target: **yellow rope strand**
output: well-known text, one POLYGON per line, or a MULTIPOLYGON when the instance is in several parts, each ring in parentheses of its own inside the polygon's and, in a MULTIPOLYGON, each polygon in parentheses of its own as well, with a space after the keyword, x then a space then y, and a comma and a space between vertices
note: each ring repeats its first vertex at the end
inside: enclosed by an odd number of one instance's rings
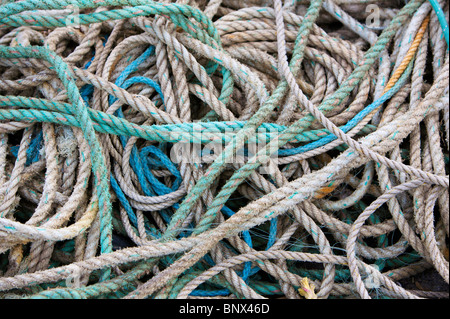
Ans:
MULTIPOLYGON (((407 67, 410 62, 415 55, 425 33, 430 20, 429 14, 424 20, 421 25, 410 48, 399 66, 392 75, 383 91, 383 94, 389 91, 393 87, 407 67)), ((329 194, 334 191, 338 184, 335 185, 324 187, 317 191, 314 198, 319 199, 323 198, 329 194)), ((377 110, 375 109, 371 114, 375 113, 377 110)))

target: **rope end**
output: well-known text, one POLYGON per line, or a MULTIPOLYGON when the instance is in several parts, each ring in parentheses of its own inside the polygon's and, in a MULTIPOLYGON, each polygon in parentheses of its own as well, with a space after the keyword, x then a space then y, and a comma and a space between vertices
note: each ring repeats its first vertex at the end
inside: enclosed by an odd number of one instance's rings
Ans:
POLYGON ((306 299, 318 299, 318 298, 314 291, 315 287, 315 285, 306 277, 304 277, 301 281, 301 286, 298 290, 299 294, 305 298, 306 299))

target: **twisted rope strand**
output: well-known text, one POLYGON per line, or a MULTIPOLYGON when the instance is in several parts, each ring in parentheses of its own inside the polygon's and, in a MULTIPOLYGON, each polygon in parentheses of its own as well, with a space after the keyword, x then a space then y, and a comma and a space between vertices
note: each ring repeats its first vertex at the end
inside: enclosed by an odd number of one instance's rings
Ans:
POLYGON ((0 298, 49 299, 237 298, 260 299, 393 298, 397 299, 448 298, 449 171, 448 71, 448 2, 441 0, 381 1, 353 0, 274 1, 200 0, 61 0, 1 1, 0 18, 0 298), (429 275, 439 279, 429 291, 407 285, 429 275))

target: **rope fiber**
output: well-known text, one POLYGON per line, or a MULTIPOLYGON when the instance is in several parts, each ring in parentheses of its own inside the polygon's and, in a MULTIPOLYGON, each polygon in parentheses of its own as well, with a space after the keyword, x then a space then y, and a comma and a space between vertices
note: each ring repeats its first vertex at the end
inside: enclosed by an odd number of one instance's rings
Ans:
POLYGON ((187 298, 392 299, 448 298, 449 268, 449 79, 448 0, 377 1, 373 0, 162 0, 57 0, 0 0, 0 256, 0 299, 183 299, 187 298), (440 277, 432 288, 412 287, 405 283, 430 272, 440 277))

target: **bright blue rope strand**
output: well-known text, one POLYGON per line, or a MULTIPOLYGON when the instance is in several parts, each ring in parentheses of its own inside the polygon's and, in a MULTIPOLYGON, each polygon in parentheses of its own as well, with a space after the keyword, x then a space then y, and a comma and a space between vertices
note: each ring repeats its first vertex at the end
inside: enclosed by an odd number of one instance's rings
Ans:
MULTIPOLYGON (((405 83, 412 69, 413 62, 411 61, 406 69, 400 78, 393 87, 380 98, 372 103, 361 111, 353 118, 343 126, 341 128, 342 131, 346 133, 353 128, 370 113, 392 97, 405 83)), ((278 151, 278 155, 283 156, 288 156, 306 152, 310 151, 325 145, 337 139, 337 137, 333 134, 326 135, 327 136, 315 141, 299 147, 290 149, 281 149, 278 151)))
POLYGON ((447 43, 447 50, 449 47, 449 29, 445 14, 444 13, 437 0, 429 0, 429 1, 435 12, 437 16, 443 32, 443 34, 447 43))

